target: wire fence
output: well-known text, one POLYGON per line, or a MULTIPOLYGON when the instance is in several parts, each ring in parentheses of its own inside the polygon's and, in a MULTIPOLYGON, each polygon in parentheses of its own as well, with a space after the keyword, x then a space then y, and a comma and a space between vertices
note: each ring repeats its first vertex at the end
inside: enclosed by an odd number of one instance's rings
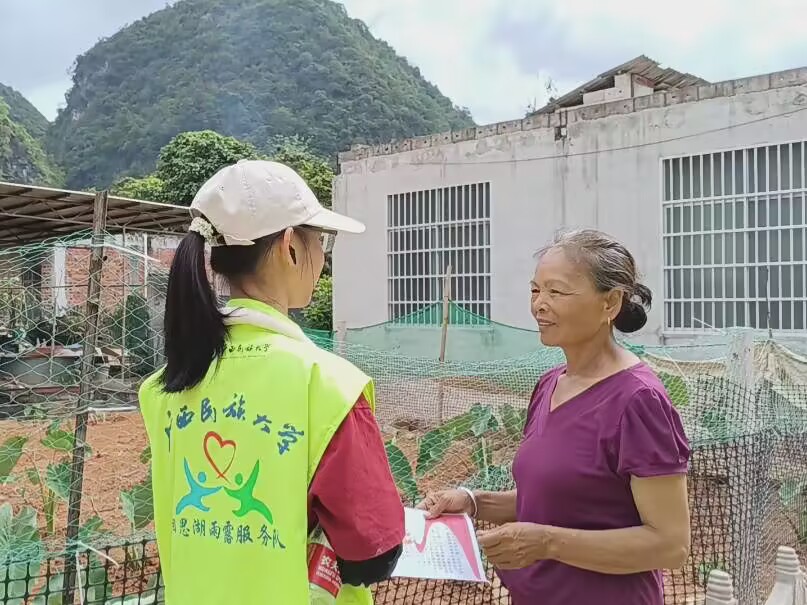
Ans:
MULTIPOLYGON (((161 321, 172 242, 106 236, 97 313, 87 314, 88 267, 94 243, 85 235, 0 252, 0 603, 6 605, 71 603, 128 604, 162 603, 161 580, 153 527, 149 450, 135 396, 142 377, 161 365, 161 321), (85 338, 89 325, 97 325, 97 340, 87 356, 85 338), (71 518, 67 511, 71 497, 80 504, 80 516, 71 518), (86 437, 74 429, 80 417, 87 418, 86 437), (82 373, 82 359, 92 360, 82 373)), ((709 572, 716 567, 732 572, 740 603, 762 603, 772 586, 774 553, 779 545, 792 546, 807 559, 807 359, 774 341, 757 341, 739 360, 734 341, 699 348, 632 347, 659 374, 681 415, 694 448, 689 473, 693 549, 684 568, 665 574, 666 603, 673 605, 696 603, 703 597, 709 572)), ((416 336, 437 351, 439 328, 391 324, 369 331, 309 334, 318 344, 350 359, 376 380, 378 414, 395 480, 405 502, 413 503, 429 490, 462 485, 479 489, 509 489, 513 484, 510 466, 521 437, 529 396, 540 375, 563 360, 558 351, 538 347, 537 334, 504 334, 505 327, 495 326, 497 343, 519 341, 518 349, 501 359, 439 361, 426 355, 412 355, 416 336)), ((489 585, 395 579, 374 588, 377 604, 505 604, 510 598, 487 565, 489 585)), ((205 529, 189 525, 178 530, 192 534, 205 529)), ((477 338, 471 331, 460 338, 477 338)))

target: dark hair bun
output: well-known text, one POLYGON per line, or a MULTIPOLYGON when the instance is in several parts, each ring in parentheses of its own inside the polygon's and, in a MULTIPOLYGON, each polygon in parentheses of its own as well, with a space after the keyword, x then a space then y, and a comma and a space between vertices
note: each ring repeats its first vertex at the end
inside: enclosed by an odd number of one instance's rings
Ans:
POLYGON ((620 311, 614 320, 614 327, 621 332, 626 333, 631 333, 639 330, 647 323, 647 315, 643 306, 637 302, 631 301, 624 301, 620 311))

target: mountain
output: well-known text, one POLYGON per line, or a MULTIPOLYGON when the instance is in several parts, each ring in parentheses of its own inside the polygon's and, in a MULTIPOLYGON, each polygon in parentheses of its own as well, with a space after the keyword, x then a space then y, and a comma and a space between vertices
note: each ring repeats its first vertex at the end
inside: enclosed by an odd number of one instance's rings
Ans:
POLYGON ((39 140, 44 137, 48 122, 24 97, 12 89, 0 84, 0 181, 6 181, 41 185, 58 186, 62 184, 62 176, 43 150, 39 140))
POLYGON ((457 107, 386 43, 373 37, 363 22, 350 18, 342 5, 328 0, 183 0, 132 24, 94 47, 76 60, 72 88, 48 136, 48 147, 67 172, 67 185, 73 187, 106 186, 123 176, 147 174, 153 170, 160 148, 179 132, 209 129, 250 142, 260 150, 269 148, 278 137, 298 136, 308 140, 313 151, 330 156, 354 143, 370 143, 472 126, 470 113, 457 107))
POLYGON ((25 128, 32 137, 38 141, 42 142, 49 125, 48 120, 20 93, 11 87, 0 84, 0 99, 6 103, 9 109, 10 118, 25 128))

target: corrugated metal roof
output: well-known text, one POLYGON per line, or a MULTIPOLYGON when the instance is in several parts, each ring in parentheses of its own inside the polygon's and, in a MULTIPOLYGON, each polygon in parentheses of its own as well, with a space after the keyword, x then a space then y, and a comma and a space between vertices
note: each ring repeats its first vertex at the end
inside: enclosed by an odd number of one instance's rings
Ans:
POLYGON ((572 91, 564 95, 534 113, 550 113, 560 108, 567 108, 583 105, 583 96, 586 93, 614 87, 614 77, 619 74, 628 73, 639 75, 653 82, 655 92, 709 83, 705 79, 669 68, 663 68, 655 61, 644 55, 640 55, 634 59, 607 71, 572 91))
MULTIPOLYGON (((0 182, 0 247, 17 246, 40 241, 53 237, 64 236, 91 229, 93 224, 93 210, 95 194, 0 182)), ((109 196, 106 230, 111 233, 118 233, 124 230, 153 233, 180 233, 185 231, 191 219, 188 208, 166 204, 109 196)))

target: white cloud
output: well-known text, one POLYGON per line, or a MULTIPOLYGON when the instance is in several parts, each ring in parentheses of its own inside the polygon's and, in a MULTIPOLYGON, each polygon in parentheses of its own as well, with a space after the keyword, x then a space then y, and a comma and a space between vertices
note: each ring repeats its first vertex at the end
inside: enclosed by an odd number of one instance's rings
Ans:
MULTIPOLYGON (((799 0, 699 0, 535 0, 342 0, 351 16, 364 20, 376 36, 386 40, 457 104, 469 107, 478 123, 520 118, 529 102, 545 102, 545 80, 551 76, 561 94, 601 72, 643 53, 668 66, 716 81, 806 65, 807 40, 802 31, 807 19, 807 2, 799 0)), ((48 32, 81 31, 82 40, 60 40, 60 44, 30 47, 22 62, 0 62, 0 82, 20 88, 48 117, 54 116, 69 83, 64 76, 68 61, 103 35, 108 35, 121 25, 164 5, 165 0, 138 0, 137 4, 115 0, 115 14, 101 20, 95 5, 109 0, 74 0, 67 14, 48 9, 49 0, 0 0, 9 4, 10 32, 44 31, 48 32), (69 23, 81 22, 78 30, 63 27, 66 19, 69 23), (54 56, 53 48, 62 48, 61 58, 54 56)), ((25 42, 12 36, 0 40, 0 50, 10 55, 25 42)))
POLYGON ((801 66, 807 53, 807 40, 800 31, 807 22, 807 3, 799 0, 678 0, 674 3, 658 0, 397 0, 342 0, 351 15, 365 20, 374 34, 387 40, 398 52, 420 67, 422 73, 458 104, 468 106, 479 123, 519 118, 528 102, 534 98, 544 101, 544 87, 537 75, 554 77, 560 94, 603 71, 643 53, 665 65, 715 81, 801 66), (516 24, 520 35, 493 37, 492 30, 500 23, 516 24))
POLYGON ((477 122, 491 122, 522 117, 528 103, 534 100, 542 101, 545 95, 544 87, 538 73, 525 73, 519 70, 511 49, 503 46, 495 46, 488 41, 490 26, 505 3, 499 0, 399 0, 393 3, 386 0, 343 0, 350 15, 366 22, 375 36, 386 40, 402 55, 419 67, 424 76, 436 85, 458 105, 469 106, 477 122))

